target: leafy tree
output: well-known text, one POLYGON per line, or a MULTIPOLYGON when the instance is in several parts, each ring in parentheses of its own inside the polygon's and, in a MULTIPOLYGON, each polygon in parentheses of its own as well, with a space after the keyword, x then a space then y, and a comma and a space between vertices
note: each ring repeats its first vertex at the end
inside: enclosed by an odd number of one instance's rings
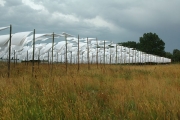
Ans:
POLYGON ((173 54, 169 52, 165 52, 165 57, 170 58, 168 59, 173 59, 173 54))
POLYGON ((174 49, 173 52, 173 62, 179 62, 180 60, 180 50, 176 49, 174 49))
POLYGON ((127 47, 133 48, 137 48, 137 43, 134 41, 130 41, 126 42, 122 42, 117 44, 127 47))
POLYGON ((144 33, 143 36, 144 37, 140 37, 139 42, 139 50, 140 50, 149 54, 153 54, 161 56, 165 56, 165 50, 164 52, 165 46, 165 44, 162 39, 160 39, 156 33, 151 33, 152 32, 148 33, 144 33))

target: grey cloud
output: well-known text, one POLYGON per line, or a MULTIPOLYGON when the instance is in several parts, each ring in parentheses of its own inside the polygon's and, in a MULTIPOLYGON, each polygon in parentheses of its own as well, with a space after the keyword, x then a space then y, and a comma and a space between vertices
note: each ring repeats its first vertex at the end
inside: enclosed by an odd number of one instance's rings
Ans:
POLYGON ((166 1, 158 0, 147 1, 131 0, 122 1, 118 0, 90 0, 58 0, 54 1, 50 0, 43 0, 39 1, 31 0, 31 1, 44 7, 46 10, 34 10, 29 6, 22 3, 22 0, 7 0, 4 7, 0 7, 0 12, 1 16, 0 21, 0 26, 6 26, 12 23, 14 30, 13 28, 13 32, 33 30, 35 28, 38 33, 46 32, 55 32, 59 33, 64 31, 75 35, 79 34, 84 37, 97 37, 100 39, 111 40, 115 42, 138 41, 143 34, 147 32, 153 32, 158 34, 161 39, 166 42, 166 50, 172 52, 173 49, 179 47, 178 44, 180 44, 179 38, 180 24, 180 16, 178 13, 180 10, 179 6, 180 2, 179 0, 166 1), (97 23, 100 22, 100 24, 97 23))

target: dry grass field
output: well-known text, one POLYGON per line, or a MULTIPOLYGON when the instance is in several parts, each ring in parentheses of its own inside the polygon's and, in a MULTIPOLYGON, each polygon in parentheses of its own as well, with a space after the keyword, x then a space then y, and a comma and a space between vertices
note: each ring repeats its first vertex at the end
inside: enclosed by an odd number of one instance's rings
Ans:
POLYGON ((31 64, 27 65, 20 63, 16 65, 11 64, 11 75, 9 79, 7 76, 7 63, 0 63, 0 119, 5 120, 13 119, 18 120, 22 119, 27 120, 36 120, 34 119, 45 120, 51 119, 54 120, 176 120, 180 119, 180 64, 162 65, 98 65, 98 69, 96 65, 91 65, 89 70, 87 64, 81 65, 78 73, 77 69, 77 65, 68 65, 68 70, 66 74, 65 64, 54 64, 53 71, 51 65, 45 64, 35 65, 34 71, 35 69, 34 77, 32 77, 32 69, 31 64))

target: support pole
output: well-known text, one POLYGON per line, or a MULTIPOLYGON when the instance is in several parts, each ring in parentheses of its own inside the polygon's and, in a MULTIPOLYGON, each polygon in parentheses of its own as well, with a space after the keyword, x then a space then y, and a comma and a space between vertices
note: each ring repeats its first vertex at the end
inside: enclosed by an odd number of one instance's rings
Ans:
POLYGON ((52 64, 51 62, 52 66, 51 70, 51 74, 52 76, 53 68, 53 53, 54 41, 54 33, 53 31, 53 35, 52 44, 52 64))
POLYGON ((78 72, 79 70, 79 34, 78 36, 78 72))
POLYGON ((32 78, 34 75, 34 58, 35 46, 35 30, 34 28, 33 37, 33 50, 32 63, 32 78))
POLYGON ((96 57, 97 67, 98 69, 98 41, 96 37, 97 47, 97 52, 96 57))
POLYGON ((8 79, 10 76, 10 66, 11 68, 10 64, 11 54, 11 38, 12 30, 12 26, 10 24, 10 30, 9 43, 9 54, 8 67, 8 79))
POLYGON ((65 35, 66 47, 66 74, 67 72, 67 35, 65 35))
POLYGON ((17 64, 17 59, 18 61, 17 55, 16 53, 16 66, 17 64))
POLYGON ((129 65, 130 63, 130 46, 129 48, 129 65))
POLYGON ((57 51, 57 65, 59 60, 58 59, 59 56, 57 51))
POLYGON ((88 41, 89 43, 88 38, 87 36, 87 55, 88 67, 88 71, 90 69, 89 60, 89 46, 88 41))
POLYGON ((28 65, 28 49, 27 51, 27 67, 28 65))
POLYGON ((105 39, 104 42, 104 60, 103 58, 104 62, 104 68, 105 66, 105 39))
POLYGON ((14 61, 14 69, 15 67, 15 49, 14 52, 14 59, 13 57, 14 61))
POLYGON ((117 43, 116 46, 116 65, 118 63, 117 60, 117 43))
POLYGON ((40 58, 40 50, 39 48, 38 60, 38 68, 39 70, 40 58))
POLYGON ((135 65, 136 63, 136 49, 135 51, 135 65))
POLYGON ((109 51, 110 54, 109 58, 110 58, 109 64, 111 65, 111 46, 109 49, 110 53, 109 51))
POLYGON ((71 50, 71 55, 70 64, 72 64, 72 52, 71 50))
POLYGON ((123 54, 122 49, 122 44, 121 46, 121 65, 123 63, 123 59, 122 54, 123 54))
POLYGON ((49 50, 48 53, 48 67, 50 63, 49 62, 49 50))

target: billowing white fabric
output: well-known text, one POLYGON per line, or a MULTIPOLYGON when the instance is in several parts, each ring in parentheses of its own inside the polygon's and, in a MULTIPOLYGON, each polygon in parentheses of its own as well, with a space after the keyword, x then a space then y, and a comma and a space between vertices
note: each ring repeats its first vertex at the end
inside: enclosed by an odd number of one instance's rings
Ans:
POLYGON ((22 54, 26 54, 27 52, 30 48, 29 46, 24 46, 22 51, 21 52, 22 54))
POLYGON ((11 45, 11 51, 15 51, 14 50, 18 51, 23 49, 23 46, 11 45))
POLYGON ((76 51, 78 50, 77 47, 72 47, 72 49, 70 49, 74 52, 78 52, 76 51))
POLYGON ((28 51, 29 54, 32 54, 33 50, 33 48, 30 48, 28 51))
POLYGON ((23 32, 15 33, 12 37, 11 44, 13 45, 22 46, 26 38, 32 31, 28 32, 23 32))
POLYGON ((60 41, 62 42, 58 42, 55 46, 54 48, 57 50, 61 50, 65 45, 65 41, 60 41))
MULTIPOLYGON (((35 41, 44 41, 48 39, 53 38, 53 34, 51 33, 48 33, 44 34, 35 34, 35 41)), ((28 37, 27 38, 27 42, 29 42, 33 40, 33 35, 32 35, 28 37)), ((54 38, 58 38, 62 36, 59 34, 54 34, 54 38)))
POLYGON ((67 46, 68 51, 71 51, 73 44, 72 43, 68 43, 67 46))
MULTIPOLYGON (((45 34, 35 34, 35 42, 36 41, 41 40, 46 38, 45 36, 44 38, 45 34)), ((33 40, 33 37, 34 35, 30 35, 32 36, 27 37, 26 41, 29 42, 33 40)))
POLYGON ((35 47, 36 48, 40 50, 41 49, 46 45, 46 43, 42 43, 40 44, 36 44, 35 47))
POLYGON ((3 46, 7 45, 7 44, 9 40, 10 35, 1 35, 0 38, 0 47, 3 46))
POLYGON ((81 48, 85 46, 86 48, 87 43, 81 43, 83 42, 79 43, 79 48, 81 48))
MULTIPOLYGON (((87 47, 87 38, 81 38, 80 40, 79 57, 80 63, 87 63, 88 59, 87 54, 89 49, 89 61, 95 63, 98 57, 98 61, 98 62, 102 63, 105 62, 106 64, 121 63, 140 63, 153 62, 162 63, 171 62, 171 59, 166 58, 153 55, 149 54, 136 50, 132 48, 124 47, 120 45, 117 45, 109 41, 105 41, 105 57, 104 54, 104 40, 100 41, 99 39, 98 42, 98 47, 100 47, 101 48, 97 48, 97 42, 95 38, 88 38, 89 42, 87 47), (109 47, 109 45, 111 46, 113 47, 109 47), (98 52, 98 56, 97 55, 98 52)), ((62 35, 56 33, 54 37, 65 37, 67 38, 62 41, 57 43, 54 43, 54 52, 53 56, 55 61, 65 62, 66 44, 65 40, 69 41, 67 43, 67 58, 68 62, 72 62, 77 63, 78 59, 77 55, 78 53, 78 47, 77 38, 73 37, 66 36, 66 34, 62 35)), ((29 58, 33 58, 32 57, 33 46, 25 46, 23 45, 29 42, 33 43, 32 42, 33 37, 32 35, 28 37, 27 38, 27 34, 24 41, 24 37, 21 37, 15 45, 12 44, 11 50, 16 50, 16 54, 18 55, 18 58, 25 59, 26 59, 27 55, 27 49, 29 54, 29 58)), ((44 59, 48 60, 47 55, 48 57, 48 51, 50 52, 49 55, 50 60, 52 56, 51 53, 52 43, 44 44, 40 43, 35 45, 35 59, 39 59, 38 58, 39 55, 40 59, 44 59)), ((0 54, 3 58, 7 58, 8 54, 8 46, 9 35, 5 36, 0 36, 0 54)), ((39 40, 43 41, 44 40, 48 39, 52 39, 53 35, 52 33, 50 34, 36 34, 35 37, 36 41, 39 40)), ((20 38, 19 36, 23 36, 24 35, 20 35, 15 39, 20 38)), ((13 52, 11 52, 11 55, 13 55, 13 52)))
POLYGON ((66 38, 69 42, 70 40, 74 41, 78 41, 78 39, 74 37, 68 37, 66 38))
POLYGON ((4 30, 10 27, 11 26, 6 26, 8 27, 0 27, 0 31, 3 30, 4 30))
POLYGON ((91 41, 91 45, 92 44, 96 45, 97 43, 97 41, 91 41))
POLYGON ((52 47, 52 43, 48 43, 47 45, 43 47, 40 51, 41 54, 43 54, 49 51, 52 47))
POLYGON ((0 54, 0 58, 4 56, 5 52, 4 54, 4 51, 1 51, 0 54))
MULTIPOLYGON (((53 33, 47 33, 43 35, 43 37, 52 38, 53 38, 53 33)), ((64 37, 62 36, 64 35, 59 34, 55 34, 54 32, 54 38, 64 37)))
POLYGON ((88 38, 89 42, 90 41, 96 40, 96 38, 88 38))
POLYGON ((109 44, 112 46, 116 47, 116 44, 109 44))
POLYGON ((68 34, 69 33, 62 32, 62 35, 68 37, 74 37, 72 35, 68 34))

